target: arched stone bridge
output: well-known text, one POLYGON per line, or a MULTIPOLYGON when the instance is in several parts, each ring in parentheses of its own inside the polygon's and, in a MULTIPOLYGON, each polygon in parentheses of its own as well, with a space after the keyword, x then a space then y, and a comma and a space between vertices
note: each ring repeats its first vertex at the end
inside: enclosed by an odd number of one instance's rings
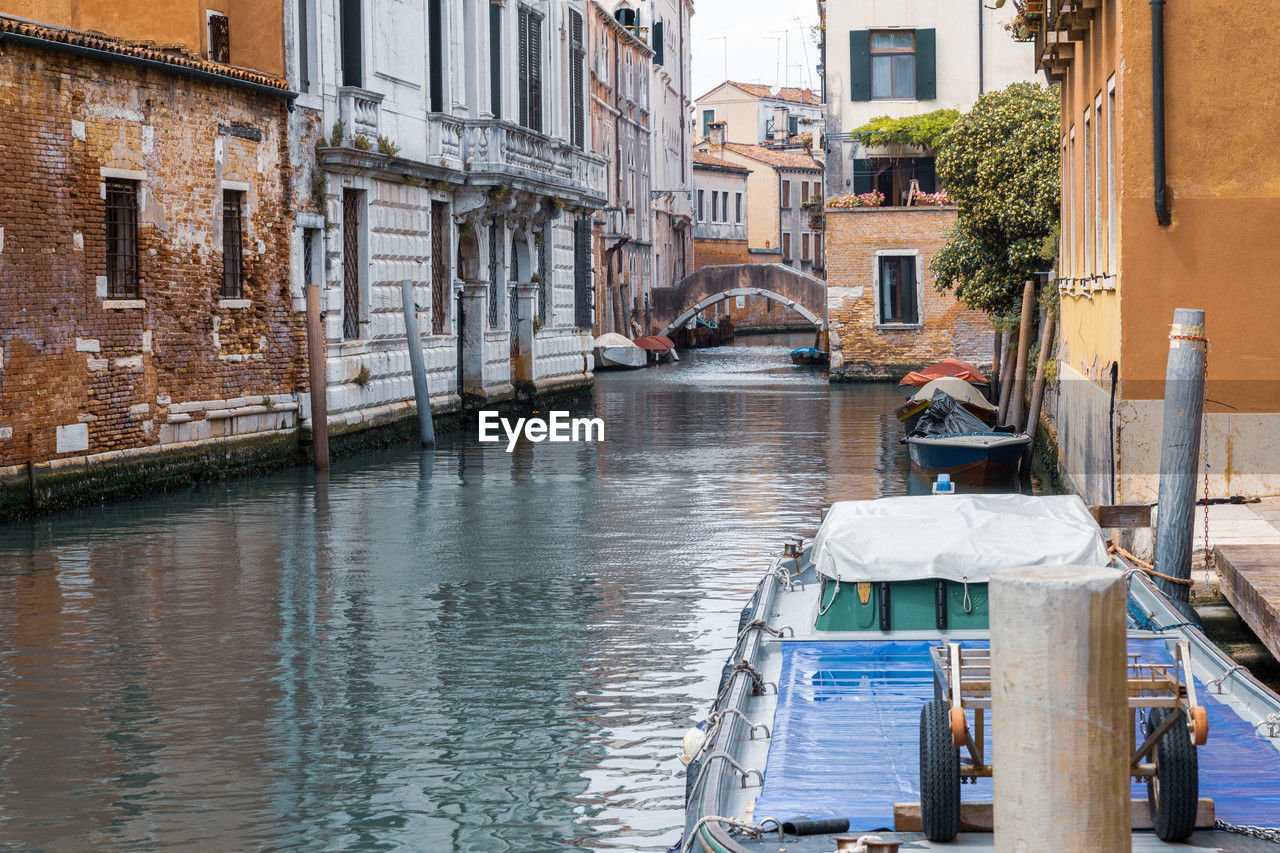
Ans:
POLYGON ((826 282, 782 264, 741 264, 703 267, 674 287, 654 289, 651 294, 651 317, 660 334, 668 334, 686 324, 701 311, 721 301, 738 296, 763 296, 792 309, 819 328, 826 326, 826 282))

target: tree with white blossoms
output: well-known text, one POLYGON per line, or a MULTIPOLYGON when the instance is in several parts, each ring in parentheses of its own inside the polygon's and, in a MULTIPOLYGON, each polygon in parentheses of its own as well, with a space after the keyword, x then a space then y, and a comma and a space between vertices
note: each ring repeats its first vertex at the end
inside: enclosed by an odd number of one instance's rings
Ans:
POLYGON ((1058 90, 1022 81, 999 91, 982 95, 972 109, 957 120, 940 140, 936 174, 959 212, 948 242, 931 263, 937 287, 941 292, 953 291, 962 304, 997 316, 1011 310, 1021 295, 1024 283, 1037 272, 1052 268, 1056 256, 1060 201, 1060 119, 1058 90))

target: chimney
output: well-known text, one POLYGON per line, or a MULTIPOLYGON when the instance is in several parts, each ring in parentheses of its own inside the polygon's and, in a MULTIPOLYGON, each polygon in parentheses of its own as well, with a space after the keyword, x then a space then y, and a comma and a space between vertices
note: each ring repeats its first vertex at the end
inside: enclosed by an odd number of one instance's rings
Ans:
POLYGON ((773 137, 774 142, 780 142, 785 143, 789 138, 789 114, 787 108, 780 106, 774 108, 773 128, 774 126, 773 137))
POLYGON ((708 123, 708 137, 712 143, 713 148, 723 148, 726 141, 726 135, 727 124, 723 121, 717 121, 708 123))

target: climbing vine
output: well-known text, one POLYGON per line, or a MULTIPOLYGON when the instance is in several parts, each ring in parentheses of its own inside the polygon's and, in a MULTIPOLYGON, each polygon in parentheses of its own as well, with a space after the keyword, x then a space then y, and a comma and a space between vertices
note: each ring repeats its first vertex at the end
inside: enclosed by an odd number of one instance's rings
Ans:
POLYGON ((936 151, 943 137, 960 117, 960 113, 953 109, 940 109, 925 114, 899 117, 880 116, 873 118, 852 132, 862 135, 863 143, 869 146, 888 145, 909 145, 922 146, 936 151))

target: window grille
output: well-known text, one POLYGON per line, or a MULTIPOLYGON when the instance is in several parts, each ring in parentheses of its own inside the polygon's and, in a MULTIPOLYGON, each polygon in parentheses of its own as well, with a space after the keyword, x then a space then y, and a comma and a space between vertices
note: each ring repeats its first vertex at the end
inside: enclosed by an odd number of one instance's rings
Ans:
POLYGON ((106 185, 106 202, 105 213, 108 297, 118 299, 133 299, 139 296, 137 231, 138 213, 138 186, 136 182, 120 180, 107 180, 106 185))

